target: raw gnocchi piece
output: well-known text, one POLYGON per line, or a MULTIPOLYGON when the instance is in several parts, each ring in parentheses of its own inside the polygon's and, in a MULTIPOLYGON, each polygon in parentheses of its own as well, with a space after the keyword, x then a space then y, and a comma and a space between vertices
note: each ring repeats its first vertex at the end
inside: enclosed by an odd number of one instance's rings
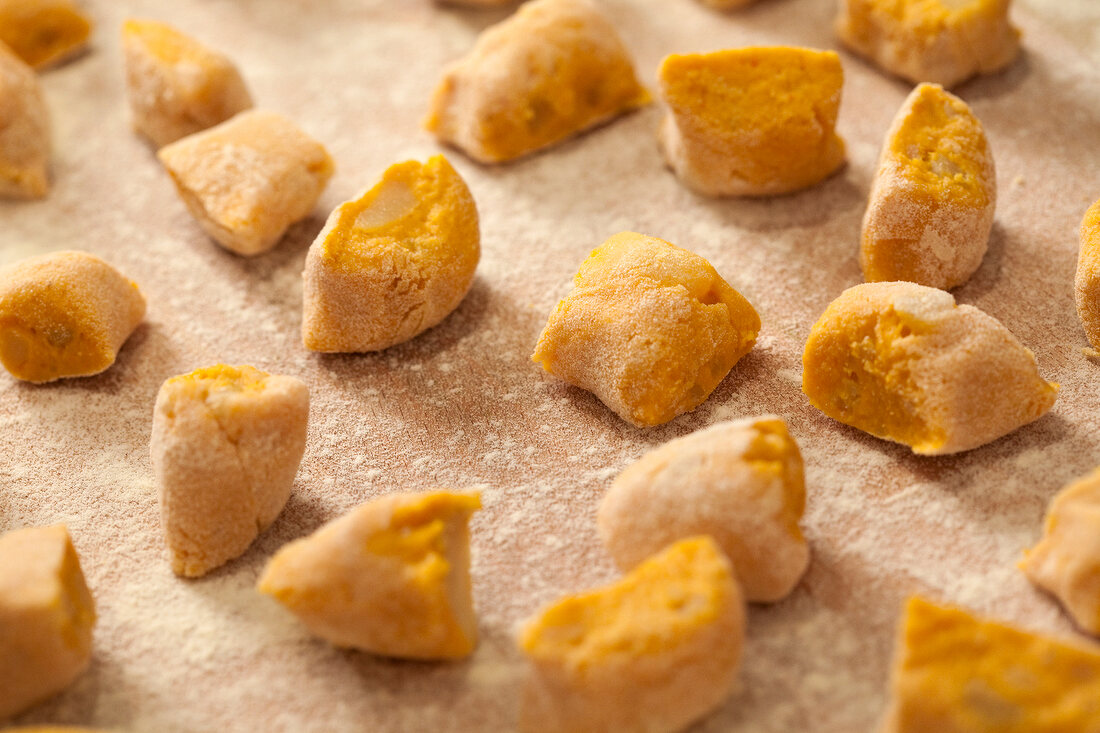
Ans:
POLYGON ((661 96, 669 108, 658 133, 659 143, 667 164, 690 189, 709 196, 761 196, 787 193, 814 185, 835 172, 845 161, 845 143, 835 132, 843 82, 843 70, 836 52, 790 47, 752 47, 697 54, 666 56, 658 71, 661 96))
POLYGON ((0 0, 0 43, 9 47, 30 66, 37 68, 61 61, 83 50, 91 33, 92 25, 88 17, 70 0, 0 0))
POLYGON ((760 318, 749 302, 725 282, 705 259, 660 239, 624 231, 608 239, 585 259, 574 279, 574 290, 558 303, 540 337, 532 358, 550 373, 571 384, 590 391, 623 419, 639 427, 661 424, 702 404, 740 358, 751 351, 760 328, 760 318))
POLYGON ((809 566, 810 549, 799 527, 805 504, 804 471, 800 452, 783 421, 773 415, 721 423, 669 442, 652 451, 621 472, 600 503, 598 515, 599 536, 620 568, 628 570, 678 539, 698 535, 710 535, 731 561, 737 579, 748 601, 773 602, 788 595, 809 566))
POLYGON ((160 149, 157 155, 171 176, 185 204, 208 235, 227 249, 241 255, 252 256, 268 251, 280 240, 290 225, 305 217, 312 209, 333 173, 334 164, 325 148, 284 117, 266 111, 248 110, 217 126, 181 139, 160 149))
POLYGON ((130 19, 123 24, 122 37, 128 96, 135 130, 160 147, 223 122, 252 106, 252 98, 238 70, 226 55, 209 48, 171 26, 157 21, 130 19))
POLYGON ((1089 341, 1095 350, 1100 350, 1100 199, 1086 213, 1080 229, 1080 247, 1075 279, 1075 299, 1077 311, 1089 341))
POLYGON ((380 350, 410 339, 442 321, 458 306, 471 286, 480 255, 479 223, 476 205, 464 181, 443 156, 436 155, 423 164, 413 160, 391 166, 376 187, 335 209, 310 249, 305 264, 302 337, 307 349, 323 352, 363 352, 380 350))
POLYGON ((1041 379, 1034 356, 1000 322, 971 305, 957 306, 950 293, 911 283, 865 283, 848 289, 832 302, 811 330, 803 356, 803 390, 813 405, 830 417, 881 438, 904 444, 920 455, 952 454, 984 445, 1044 415, 1054 403, 1058 386, 1041 379))
POLYGON ((14 376, 22 380, 41 383, 63 378, 98 374, 113 364, 120 348, 144 317, 146 302, 136 285, 99 257, 79 251, 63 251, 22 260, 0 270, 0 362, 14 376))
POLYGON ((88 668, 92 652, 92 633, 96 618, 93 600, 84 579, 79 560, 66 527, 59 525, 12 530, 0 536, 0 721, 60 692, 88 668))
POLYGON ((308 388, 295 377, 268 374, 253 367, 218 364, 167 380, 161 387, 155 404, 150 449, 160 499, 161 519, 175 574, 196 578, 242 554, 255 538, 279 516, 288 498, 306 443, 309 401, 308 388))
POLYGON ((982 263, 994 217, 996 190, 994 160, 981 123, 963 101, 934 84, 921 84, 912 91, 893 121, 882 150, 863 221, 860 260, 866 282, 903 280, 948 290, 966 282, 982 263))
POLYGON ((42 90, 35 72, 0 42, 0 198, 33 199, 46 197, 49 190, 48 168, 51 148, 48 112, 42 90))
POLYGON ((286 545, 269 561, 257 588, 282 603, 314 633, 338 646, 349 647, 384 656, 417 659, 457 659, 471 654, 478 640, 470 577, 469 517, 481 507, 479 493, 438 491, 424 494, 394 494, 375 499, 330 522, 311 535, 286 545))
POLYGON ((527 621, 518 643, 530 662, 530 673, 522 702, 520 728, 524 733, 670 733, 681 730, 719 706, 730 693, 739 668, 744 637, 745 613, 742 597, 728 560, 710 537, 684 538, 647 560, 617 582, 603 588, 563 598, 527 621))
POLYGON ((1012 62, 1019 52, 1019 32, 1011 25, 1008 15, 1011 0, 841 0, 839 14, 834 25, 840 40, 853 51, 863 56, 886 71, 914 82, 932 82, 950 88, 976 75, 996 72, 1012 62))
POLYGON ((755 3, 758 0, 701 0, 702 4, 720 10, 726 10, 742 8, 755 3))
POLYGON ((425 127, 440 140, 458 148, 480 163, 509 161, 561 141, 651 101, 648 93, 637 80, 630 57, 610 21, 590 0, 534 0, 523 5, 512 17, 484 31, 469 54, 448 67, 435 92, 425 127))

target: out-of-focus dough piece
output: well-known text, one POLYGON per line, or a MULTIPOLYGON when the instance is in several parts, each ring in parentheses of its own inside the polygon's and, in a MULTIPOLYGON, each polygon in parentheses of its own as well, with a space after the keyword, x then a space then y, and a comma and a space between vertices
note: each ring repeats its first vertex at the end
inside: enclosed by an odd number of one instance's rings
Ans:
POLYGON ((1075 279, 1075 298, 1077 311, 1089 341, 1094 349, 1100 350, 1100 199, 1086 213, 1080 229, 1080 247, 1075 279))
POLYGON ((90 20, 71 0, 0 0, 0 43, 5 44, 29 65, 36 68, 60 61, 82 50, 90 35, 92 27, 90 20))
POLYGON ((79 251, 62 251, 18 261, 0 271, 0 362, 14 377, 31 382, 47 382, 66 377, 88 376, 102 372, 113 364, 120 348, 144 317, 146 303, 136 284, 98 257, 79 251))
POLYGON ((0 536, 0 720, 17 713, 61 691, 87 669, 92 653, 92 632, 96 617, 93 600, 85 582, 78 558, 64 524, 10 531, 0 536))
POLYGON ((759 0, 700 0, 703 5, 720 10, 729 10, 742 8, 755 3, 759 0))
POLYGON ((515 4, 519 0, 435 0, 436 3, 440 5, 481 8, 488 7, 503 7, 515 4))
POLYGON ((964 101, 933 84, 921 84, 913 90, 895 117, 882 150, 863 222, 860 257, 864 277, 868 282, 904 280, 942 289, 951 289, 966 282, 979 267, 985 253, 994 216, 996 187, 993 156, 981 124, 964 101))
POLYGON ((1075 645, 975 617, 963 610, 935 605, 916 596, 908 602, 895 657, 892 685, 892 701, 881 733, 1100 733, 1100 647, 1075 645))
POLYGON ((325 148, 284 117, 266 111, 248 110, 217 126, 184 138, 161 149, 157 156, 171 175, 183 201, 205 231, 222 246, 238 254, 250 256, 268 251, 280 240, 289 226, 303 218, 311 211, 334 171, 334 163, 325 148))
POLYGON ((174 573, 189 577, 198 577, 242 554, 255 538, 277 518, 287 501, 306 443, 309 401, 308 388, 295 377, 268 374, 250 366, 230 366, 219 364, 169 379, 161 387, 155 404, 151 442, 151 457, 160 497, 161 517, 174 573))
POLYGON ((932 455, 955 453, 984 445, 1042 416, 1054 404, 1058 386, 1041 379, 1034 356, 1000 322, 971 305, 957 306, 949 293, 909 282, 863 284, 848 289, 832 302, 811 330, 803 356, 803 389, 812 404, 828 416, 876 436, 910 446, 915 454, 932 455))
POLYGON ((1079 626, 1090 633, 1100 636, 1100 469, 1070 484, 1052 499, 1047 513, 1044 538, 1027 553, 1020 566, 1029 579, 1058 598, 1079 626))
POLYGON ((787 193, 819 183, 838 169, 845 161, 845 145, 835 132, 843 82, 843 70, 836 52, 790 47, 751 47, 698 54, 666 56, 658 72, 661 96, 670 109, 659 130, 659 142, 667 163, 686 186, 701 194, 716 196, 761 196, 787 193))
POLYGON ((659 239, 624 231, 608 239, 582 263, 574 280, 574 289, 558 303, 542 333, 531 358, 549 372, 571 384, 590 391, 623 419, 639 427, 659 425, 701 404, 742 356, 751 351, 760 327, 759 317, 749 302, 725 282, 704 258, 659 239))
POLYGON ((408 340, 439 323, 457 307, 471 286, 480 255, 478 212, 466 183, 443 156, 436 155, 423 164, 413 160, 391 166, 378 184, 358 198, 336 208, 310 249, 305 264, 302 337, 307 349, 324 352, 374 352, 408 340))
POLYGON ((349 647, 385 656, 418 659, 457 659, 471 654, 478 640, 470 577, 469 517, 482 506, 477 492, 462 493, 440 491, 423 494, 395 494, 375 499, 328 523, 313 534, 286 545, 271 559, 257 587, 283 604, 315 634, 339 646, 349 647))
POLYGON ((1008 14, 1011 0, 841 0, 839 13, 835 26, 840 40, 851 49, 887 71, 916 83, 929 82, 951 87, 976 75, 996 72, 1013 61, 1019 50, 1019 31, 1010 24, 1008 14))
POLYGON ((493 163, 511 160, 551 145, 651 101, 648 92, 638 83, 630 58, 613 25, 590 0, 534 0, 523 5, 512 17, 484 31, 469 54, 448 67, 434 94, 425 127, 442 141, 453 145, 481 163, 493 163))
POLYGON ((790 593, 807 568, 811 552, 798 524, 805 506, 804 474, 801 453, 782 420, 772 415, 721 423, 672 441, 652 451, 623 471, 616 479, 599 506, 598 520, 600 537, 620 568, 628 570, 678 539, 698 535, 710 535, 729 558, 747 601, 769 602, 780 600, 790 593))
POLYGON ((520 727, 523 733, 670 733, 681 730, 719 706, 730 693, 739 668, 744 636, 745 616, 743 600, 729 562, 710 536, 682 539, 646 561, 611 586, 563 598, 528 621, 518 642, 532 665, 523 700, 520 727))
POLYGON ((252 106, 252 98, 238 70, 228 57, 207 47, 171 26, 157 21, 130 19, 123 24, 122 37, 128 96, 135 129, 154 143, 158 148, 227 120, 252 106))
POLYGON ((45 197, 49 190, 48 168, 51 145, 48 113, 42 89, 35 72, 0 42, 0 198, 29 199, 45 197))

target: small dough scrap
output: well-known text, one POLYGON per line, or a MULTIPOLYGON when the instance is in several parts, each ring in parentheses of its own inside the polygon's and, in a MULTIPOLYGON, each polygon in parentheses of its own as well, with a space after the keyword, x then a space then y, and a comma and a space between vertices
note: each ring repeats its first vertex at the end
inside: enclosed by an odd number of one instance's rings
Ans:
POLYGON ((477 620, 474 612, 470 574, 469 519, 481 506, 478 492, 440 492, 394 494, 375 499, 330 522, 311 535, 286 545, 271 559, 257 587, 283 604, 317 635, 340 647, 349 647, 384 656, 415 659, 458 659, 472 654, 477 642, 477 620))
POLYGON ((455 146, 474 159, 485 164, 508 161, 552 145, 649 102, 649 93, 638 83, 630 57, 612 24, 591 0, 532 0, 504 21, 484 31, 468 55, 447 67, 435 92, 425 127, 441 141, 455 146))
POLYGON ((302 337, 307 349, 323 352, 364 352, 380 350, 408 340, 439 323, 457 307, 470 288, 481 253, 477 207, 465 182, 442 155, 436 155, 423 164, 413 160, 391 166, 378 184, 358 198, 336 208, 311 247, 305 264, 302 337))
POLYGON ((839 169, 845 161, 845 143, 835 132, 843 82, 843 70, 836 52, 790 47, 750 47, 699 54, 666 56, 658 71, 661 95, 669 108, 657 136, 667 164, 686 186, 701 194, 713 196, 763 196, 788 193, 817 184, 839 169))
POLYGON ((800 451, 781 418, 766 416, 720 423, 662 445, 622 471, 600 503, 598 517, 599 535, 619 567, 626 571, 680 538, 709 534, 729 558, 747 601, 776 602, 790 593, 804 573, 810 561, 809 547, 799 527, 805 504, 804 472, 800 451))
POLYGON ((160 498, 161 517, 174 573, 188 577, 198 577, 244 553, 258 534, 274 522, 287 502, 306 443, 309 397, 306 385, 294 377, 268 374, 253 367, 220 364, 168 379, 161 387, 155 404, 150 450, 160 498))
POLYGON ((1044 415, 1055 402, 1058 386, 1040 378, 1035 358, 1000 322, 971 305, 956 306, 953 296, 944 291, 904 282, 862 284, 848 289, 832 302, 812 328, 803 355, 803 389, 813 405, 832 418, 886 440, 904 444, 920 455, 940 455, 970 450, 1001 437, 1044 415))
POLYGON ((158 157, 171 176, 185 204, 209 236, 227 249, 241 255, 252 256, 268 251, 281 239, 289 226, 309 214, 334 172, 334 163, 325 148, 284 117, 270 112, 248 110, 219 125, 169 144, 158 152, 158 157))
POLYGON ((1027 553, 1020 566, 1029 579, 1058 598, 1078 625, 1091 634, 1100 635, 1100 468, 1089 475, 1070 484, 1051 500, 1046 518, 1045 534, 1042 540, 1027 553))
POLYGON ((683 729, 720 706, 730 693, 739 668, 745 631, 745 610, 741 594, 727 558, 709 536, 683 539, 649 559, 612 585, 559 600, 527 622, 518 643, 532 665, 521 707, 520 729, 525 733, 668 733, 683 729))
POLYGON ((841 0, 839 13, 835 25, 840 40, 853 51, 887 71, 915 83, 931 82, 950 88, 978 74, 989 74, 1004 68, 1016 58, 1019 50, 1019 31, 1011 25, 1008 15, 1011 0, 841 0))
POLYGON ((35 72, 0 42, 0 198, 21 199, 45 198, 49 191, 48 167, 51 150, 49 116, 42 88, 35 72))
POLYGON ((760 328, 760 318, 747 300, 727 283, 704 258, 662 240, 629 231, 612 236, 587 257, 574 279, 574 289, 558 303, 541 335, 532 358, 550 373, 571 384, 590 391, 619 416, 638 427, 659 425, 702 404, 740 358, 751 351, 760 328))
POLYGON ((933 84, 921 84, 912 91, 893 121, 882 150, 863 222, 860 261, 866 282, 904 280, 945 290, 965 283, 982 263, 994 217, 996 186, 993 156, 981 124, 964 101, 933 84))
POLYGON ((238 70, 228 57, 207 47, 168 24, 150 20, 129 19, 123 24, 122 36, 128 96, 135 130, 153 142, 158 148, 223 122, 252 106, 252 98, 238 70))
POLYGON ((919 597, 909 599, 897 647, 892 680, 892 699, 881 733, 1100 733, 1100 646, 1069 643, 975 617, 963 610, 936 605, 919 597))
POLYGON ((83 50, 91 33, 92 27, 90 19, 70 0, 0 0, 0 45, 7 45, 30 66, 40 68, 63 60, 83 50))
POLYGON ((146 303, 136 284, 98 257, 80 251, 64 251, 24 259, 0 270, 0 362, 15 378, 38 383, 64 378, 98 374, 113 364, 121 347, 145 316, 146 303))
POLYGON ((1075 279, 1075 299, 1077 311, 1089 341, 1095 349, 1100 350, 1100 199, 1085 214, 1080 230, 1080 247, 1075 279))
POLYGON ((65 525, 12 530, 0 536, 0 721, 56 694, 73 682, 89 665, 92 653, 92 633, 96 618, 93 599, 85 582, 78 557, 65 525))

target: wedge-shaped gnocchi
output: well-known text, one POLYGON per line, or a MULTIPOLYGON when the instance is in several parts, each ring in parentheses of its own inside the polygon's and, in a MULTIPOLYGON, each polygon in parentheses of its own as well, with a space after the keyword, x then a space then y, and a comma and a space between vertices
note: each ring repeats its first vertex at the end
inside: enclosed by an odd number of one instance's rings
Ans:
POLYGON ((92 653, 92 632, 96 617, 93 600, 85 582, 78 558, 65 525, 18 529, 0 535, 0 721, 61 691, 87 669, 92 653))
POLYGON ((457 307, 471 286, 480 255, 478 212, 465 182, 442 155, 436 155, 423 164, 413 160, 391 166, 374 188, 335 209, 310 249, 305 265, 302 337, 307 349, 324 352, 363 352, 380 350, 410 339, 439 323, 457 307))
POLYGON ((120 348, 144 317, 146 302, 136 285, 99 257, 79 251, 63 251, 22 260, 0 270, 0 361, 12 375, 22 380, 41 383, 63 378, 98 374, 113 364, 120 348))
POLYGON ((683 539, 642 563, 616 583, 601 589, 563 598, 528 621, 518 641, 532 668, 522 700, 520 727, 524 733, 670 733, 681 730, 719 706, 730 693, 739 668, 744 637, 745 613, 742 597, 728 560, 710 537, 683 539))
POLYGON ((803 389, 813 405, 830 417, 881 438, 904 444, 920 455, 952 454, 984 445, 1042 416, 1054 404, 1058 386, 1041 379, 1034 356, 1000 322, 971 305, 958 306, 948 292, 910 283, 869 283, 849 288, 831 303, 811 330, 803 355, 803 389))
POLYGON ((334 171, 334 164, 324 147, 282 116, 264 111, 248 110, 217 126, 181 139, 160 149, 158 157, 171 176, 185 204, 208 235, 228 250, 248 257, 268 251, 280 240, 290 225, 305 217, 312 209, 334 171))
POLYGON ((477 161, 489 164, 511 160, 551 145, 651 101, 648 93, 637 81, 630 57, 611 23, 590 0, 534 0, 523 5, 512 17, 484 31, 469 54, 447 68, 434 94, 425 127, 439 139, 458 148, 477 161))
POLYGON ((135 130, 160 147, 223 122, 252 106, 252 98, 238 70, 228 57, 202 44, 171 26, 157 21, 130 19, 123 24, 122 37, 128 96, 135 130))
POLYGON ((929 82, 951 87, 979 74, 987 74, 1000 70, 1014 60, 1019 50, 1019 32, 1011 25, 1008 15, 1011 0, 840 0, 840 11, 835 24, 838 36, 845 45, 887 71, 916 83, 929 82))
POLYGON ((845 160, 845 143, 835 132, 843 82, 843 70, 836 52, 788 47, 751 47, 700 54, 666 56, 659 70, 660 92, 669 109, 659 131, 659 143, 667 163, 688 188, 710 196, 760 196, 787 193, 819 183, 839 168, 845 160))
POLYGON ((1100 468, 1091 474, 1068 485, 1052 500, 1047 512, 1044 538, 1027 553, 1020 567, 1032 582, 1051 593, 1058 599, 1081 628, 1095 635, 1100 635, 1100 468))
POLYGON ((572 291, 558 303, 539 339, 532 358, 548 372, 576 386, 590 391, 619 416, 638 427, 662 424, 702 404, 740 358, 752 350, 761 321, 750 303, 727 283, 705 259, 665 241, 632 232, 622 232, 608 239, 581 264, 572 291))
POLYGON ((1075 645, 972 616, 963 610, 936 605, 916 596, 908 601, 895 655, 891 701, 882 733, 1098 733, 1100 729, 1100 647, 1075 645))
POLYGON ((805 504, 804 473, 800 450, 780 418, 768 416, 721 423, 664 444, 625 469, 616 479, 600 504, 598 515, 599 535, 620 568, 628 570, 678 539, 698 535, 710 535, 729 558, 747 601, 774 602, 788 595, 809 566, 810 549, 799 527, 805 504))
POLYGON ((1094 349, 1100 350, 1100 199, 1086 213, 1080 229, 1080 247, 1075 279, 1075 299, 1077 311, 1089 341, 1094 349))
POLYGON ((423 494, 395 494, 375 499, 328 523, 310 536, 287 544, 272 558, 259 582, 258 590, 275 598, 299 618, 311 632, 335 644, 386 656, 416 659, 457 659, 471 654, 478 640, 470 577, 469 517, 481 507, 479 494, 439 491, 423 494))
POLYGON ((864 277, 868 282, 904 280, 942 289, 951 289, 966 282, 978 268, 985 254, 994 216, 996 193, 994 160, 981 124, 964 102, 935 84, 921 84, 912 91, 893 121, 882 150, 863 222, 860 257, 864 277))
POLYGON ((161 387, 155 403, 151 441, 151 457, 160 499, 161 519, 175 574, 197 578, 243 553, 255 538, 277 518, 287 501, 305 447, 309 404, 308 388, 294 377, 268 374, 250 366, 229 366, 220 364, 168 379, 161 387))
POLYGON ((84 49, 92 28, 90 20, 71 0, 0 0, 0 43, 9 47, 30 66, 38 68, 63 60, 84 49))
POLYGON ((48 168, 51 148, 48 112, 42 90, 35 72, 0 42, 0 198, 32 199, 45 197, 49 190, 48 168))

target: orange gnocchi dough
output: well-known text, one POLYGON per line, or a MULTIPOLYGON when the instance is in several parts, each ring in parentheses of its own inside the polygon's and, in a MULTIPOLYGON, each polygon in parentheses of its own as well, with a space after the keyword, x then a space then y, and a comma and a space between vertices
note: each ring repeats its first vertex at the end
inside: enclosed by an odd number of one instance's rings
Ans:
POLYGON ((1100 199, 1085 213, 1080 230, 1080 246, 1075 278, 1075 300, 1077 311, 1089 341, 1094 349, 1100 350, 1100 199))
POLYGON ((30 66, 37 68, 61 61, 84 49, 92 29, 91 21, 72 0, 0 0, 0 43, 9 47, 30 66))
POLYGON ((48 111, 42 89, 36 73, 2 43, 0 43, 0 198, 33 199, 45 197, 49 190, 48 168, 51 149, 48 111))

